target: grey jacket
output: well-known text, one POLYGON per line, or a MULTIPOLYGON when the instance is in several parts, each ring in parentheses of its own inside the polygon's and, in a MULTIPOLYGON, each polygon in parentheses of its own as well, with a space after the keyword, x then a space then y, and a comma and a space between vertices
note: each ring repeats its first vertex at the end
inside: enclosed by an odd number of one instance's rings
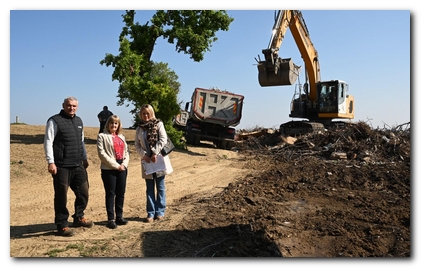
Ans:
MULTIPOLYGON (((97 139, 97 149, 98 155, 101 161, 100 169, 113 170, 117 170, 120 165, 116 160, 115 150, 113 144, 112 135, 105 129, 103 133, 99 133, 97 139)), ((118 135, 124 142, 124 147, 125 145, 124 152, 123 164, 127 170, 130 158, 128 146, 124 135, 120 134, 118 135)))
MULTIPOLYGON (((137 127, 135 137, 135 147, 137 152, 142 159, 148 152, 147 147, 148 149, 146 138, 146 132, 141 127, 137 127)), ((167 136, 163 122, 159 122, 157 126, 158 130, 158 140, 155 146, 151 149, 153 154, 158 155, 166 143, 167 141, 167 136)), ((172 168, 170 160, 167 154, 164 158, 165 163, 167 167, 167 170, 161 172, 157 172, 157 177, 159 177, 170 174, 172 172, 172 168)), ((142 174, 142 178, 147 179, 152 179, 152 175, 146 175, 144 171, 143 165, 141 165, 142 174)))

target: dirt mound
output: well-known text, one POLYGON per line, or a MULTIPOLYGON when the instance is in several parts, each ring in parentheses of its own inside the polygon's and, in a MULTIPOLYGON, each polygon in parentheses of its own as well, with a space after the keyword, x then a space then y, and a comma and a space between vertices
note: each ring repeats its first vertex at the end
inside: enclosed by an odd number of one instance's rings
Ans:
POLYGON ((357 123, 323 133, 308 134, 299 138, 285 137, 276 132, 249 138, 238 143, 237 149, 244 157, 244 166, 252 169, 259 170, 261 174, 251 174, 231 184, 222 192, 211 198, 184 198, 175 206, 181 206, 186 202, 196 204, 189 215, 179 226, 179 230, 190 230, 174 234, 161 252, 165 256, 217 256, 221 257, 236 256, 333 257, 410 257, 410 130, 399 128, 388 130, 374 130, 364 123, 357 123))

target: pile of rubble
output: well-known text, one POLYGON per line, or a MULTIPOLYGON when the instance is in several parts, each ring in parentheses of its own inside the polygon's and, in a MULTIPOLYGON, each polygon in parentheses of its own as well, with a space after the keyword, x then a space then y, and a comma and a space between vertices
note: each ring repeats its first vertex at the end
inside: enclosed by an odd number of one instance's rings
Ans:
POLYGON ((406 123, 390 129, 372 129, 366 122, 359 122, 354 124, 347 124, 344 126, 327 130, 323 132, 310 133, 296 137, 285 136, 276 130, 270 129, 256 129, 249 131, 240 131, 237 137, 237 145, 235 149, 243 151, 264 152, 264 154, 272 154, 277 157, 290 160, 310 155, 332 160, 338 159, 342 159, 350 161, 370 163, 384 163, 398 161, 404 161, 410 163, 410 123, 406 123))

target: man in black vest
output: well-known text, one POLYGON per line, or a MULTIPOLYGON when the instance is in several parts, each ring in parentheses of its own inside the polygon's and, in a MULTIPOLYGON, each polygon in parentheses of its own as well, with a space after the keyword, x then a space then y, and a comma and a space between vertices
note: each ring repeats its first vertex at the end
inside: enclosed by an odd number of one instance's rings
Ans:
POLYGON ((113 114, 112 112, 108 110, 108 106, 104 106, 102 111, 97 115, 98 119, 99 119, 100 125, 99 133, 102 133, 107 120, 113 114))
POLYGON ((90 228, 95 224, 84 217, 84 211, 87 207, 89 196, 89 188, 88 177, 86 169, 88 166, 87 154, 84 142, 84 138, 83 123, 80 117, 76 116, 76 112, 78 108, 78 100, 73 97, 69 97, 64 100, 60 113, 49 118, 46 125, 46 129, 44 141, 44 149, 48 166, 48 172, 52 174, 54 190, 54 200, 55 224, 57 225, 58 235, 63 236, 74 236, 74 231, 69 228, 69 211, 67 208, 67 197, 69 185, 76 197, 74 204, 73 227, 86 227, 90 228))

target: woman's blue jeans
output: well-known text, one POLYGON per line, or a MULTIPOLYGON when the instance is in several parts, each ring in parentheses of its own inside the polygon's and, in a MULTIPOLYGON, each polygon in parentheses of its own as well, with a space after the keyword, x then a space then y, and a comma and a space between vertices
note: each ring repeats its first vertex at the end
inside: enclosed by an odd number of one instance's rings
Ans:
POLYGON ((146 204, 147 216, 149 218, 155 218, 159 216, 164 216, 166 207, 166 203, 165 180, 165 176, 157 177, 155 172, 153 175, 153 179, 145 179, 146 183, 146 194, 147 200, 146 204))

